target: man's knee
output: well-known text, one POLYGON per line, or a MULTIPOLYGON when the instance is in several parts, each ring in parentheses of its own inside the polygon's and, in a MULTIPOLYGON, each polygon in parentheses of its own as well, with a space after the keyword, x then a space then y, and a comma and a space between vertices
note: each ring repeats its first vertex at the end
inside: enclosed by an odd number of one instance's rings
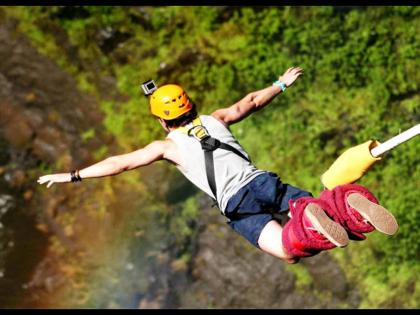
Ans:
POLYGON ((261 250, 286 262, 290 264, 298 263, 299 258, 287 253, 283 245, 282 236, 282 228, 279 223, 273 220, 268 222, 262 231, 260 235, 258 240, 258 244, 261 250))
POLYGON ((294 257, 292 258, 288 258, 282 259, 289 264, 297 264, 300 260, 300 258, 298 257, 294 257))

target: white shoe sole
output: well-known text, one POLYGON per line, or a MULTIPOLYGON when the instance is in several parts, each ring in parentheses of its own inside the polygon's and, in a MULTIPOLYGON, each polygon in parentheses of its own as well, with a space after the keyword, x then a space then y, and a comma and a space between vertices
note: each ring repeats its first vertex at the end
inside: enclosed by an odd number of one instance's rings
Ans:
POLYGON ((398 230, 398 224, 394 216, 386 209, 380 205, 372 202, 362 195, 358 193, 352 193, 347 197, 347 201, 349 205, 353 208, 366 220, 379 231, 385 234, 390 235, 394 235, 398 230))
POLYGON ((316 204, 310 203, 305 207, 304 213, 310 221, 314 228, 319 232, 331 242, 338 247, 344 247, 348 245, 349 241, 348 235, 345 229, 341 225, 329 218, 322 208, 316 204))

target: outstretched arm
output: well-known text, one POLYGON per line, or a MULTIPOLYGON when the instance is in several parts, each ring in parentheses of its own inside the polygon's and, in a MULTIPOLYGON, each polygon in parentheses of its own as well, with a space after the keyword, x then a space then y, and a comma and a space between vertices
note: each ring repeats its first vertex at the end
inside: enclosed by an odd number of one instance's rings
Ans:
MULTIPOLYGON (((211 115, 223 123, 227 126, 238 122, 250 115, 252 113, 259 110, 269 103, 277 95, 282 91, 280 87, 272 85, 266 88, 252 92, 247 95, 242 99, 229 107, 216 110, 211 115)), ((299 76, 304 72, 300 67, 294 67, 288 69, 283 75, 279 76, 279 81, 283 82, 288 87, 292 85, 299 76)))
MULTIPOLYGON (((104 176, 116 175, 124 171, 130 170, 153 163, 155 161, 163 159, 165 151, 167 145, 166 141, 155 141, 141 149, 125 154, 109 157, 102 161, 80 170, 79 175, 82 179, 89 178, 106 177, 104 176)), ((57 173, 59 174, 54 174, 42 176, 38 179, 38 183, 41 184, 47 183, 47 189, 54 183, 72 182, 70 173, 57 173)))

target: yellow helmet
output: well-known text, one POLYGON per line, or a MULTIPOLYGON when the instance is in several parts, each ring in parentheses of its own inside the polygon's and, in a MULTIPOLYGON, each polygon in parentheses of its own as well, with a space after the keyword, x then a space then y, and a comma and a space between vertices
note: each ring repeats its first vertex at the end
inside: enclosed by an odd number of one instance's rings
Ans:
POLYGON ((152 114, 163 119, 167 120, 171 120, 179 117, 192 109, 193 105, 185 91, 179 86, 174 84, 168 84, 161 87, 154 91, 150 97, 150 109, 152 114))

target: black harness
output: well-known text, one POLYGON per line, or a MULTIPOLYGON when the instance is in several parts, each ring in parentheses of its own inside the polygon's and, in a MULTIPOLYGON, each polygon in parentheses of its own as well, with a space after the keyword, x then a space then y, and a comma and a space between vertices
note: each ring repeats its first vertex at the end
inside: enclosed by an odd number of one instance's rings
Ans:
MULTIPOLYGON (((234 147, 215 138, 210 135, 205 127, 201 123, 200 119, 196 118, 192 123, 193 127, 180 127, 180 131, 185 133, 189 136, 193 137, 199 141, 204 154, 205 166, 206 174, 209 186, 214 196, 213 200, 214 202, 213 206, 218 205, 217 198, 217 190, 214 167, 214 159, 213 152, 217 149, 223 149, 232 152, 250 163, 250 159, 234 147)), ((221 213, 231 220, 234 220, 248 217, 256 213, 232 213, 228 215, 221 213)), ((267 209, 267 213, 271 213, 277 220, 281 221, 285 220, 285 215, 273 212, 271 209, 267 209)))
POLYGON ((191 136, 198 140, 204 153, 205 166, 206 174, 209 186, 213 194, 214 198, 214 205, 218 205, 217 198, 217 190, 214 167, 214 159, 213 152, 217 149, 223 149, 231 152, 237 155, 250 163, 250 159, 247 157, 236 148, 213 137, 209 134, 206 128, 202 125, 200 119, 193 120, 193 127, 187 130, 188 136, 191 136))

